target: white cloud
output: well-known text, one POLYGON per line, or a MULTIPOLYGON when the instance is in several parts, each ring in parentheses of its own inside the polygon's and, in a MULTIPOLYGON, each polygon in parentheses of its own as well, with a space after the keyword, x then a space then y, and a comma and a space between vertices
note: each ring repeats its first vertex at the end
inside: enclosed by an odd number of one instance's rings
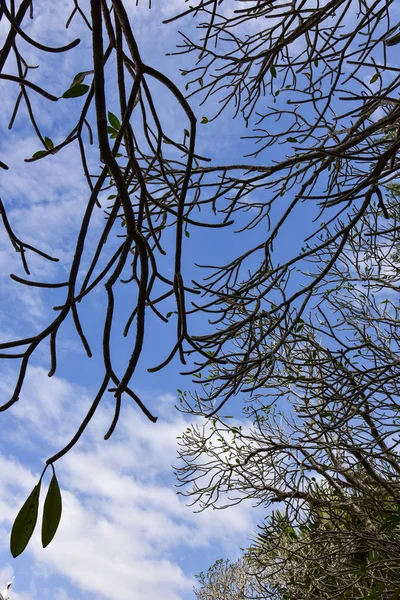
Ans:
MULTIPOLYGON (((65 456, 56 466, 63 497, 63 515, 59 530, 52 544, 45 551, 41 548, 38 531, 34 535, 27 551, 48 575, 57 574, 65 577, 80 589, 108 600, 128 600, 145 597, 149 600, 181 600, 188 597, 193 585, 192 575, 179 566, 177 556, 216 547, 230 551, 237 547, 237 539, 243 540, 253 527, 252 513, 249 506, 241 505, 226 511, 217 511, 195 514, 176 493, 170 464, 176 461, 176 437, 188 423, 177 411, 167 420, 151 424, 130 405, 124 406, 120 424, 114 438, 105 443, 101 438, 111 419, 111 407, 106 404, 95 418, 78 447, 65 456)), ((31 437, 30 432, 35 431, 34 439, 40 439, 39 447, 52 451, 66 441, 76 427, 90 400, 88 391, 57 377, 48 380, 45 369, 34 367, 28 373, 28 394, 23 394, 11 417, 20 427, 18 436, 31 437)), ((16 460, 7 456, 0 456, 2 483, 0 490, 0 526, 8 530, 19 507, 39 478, 16 460)), ((173 406, 173 395, 161 395, 160 405, 168 400, 173 406)), ((7 378, 0 384, 6 389, 7 378)), ((56 593, 63 600, 63 591, 56 593)), ((42 465, 36 464, 38 472, 42 465)))
MULTIPOLYGON (((33 596, 27 592, 19 592, 19 586, 18 581, 14 581, 10 590, 10 597, 14 600, 33 600, 33 596)), ((14 571, 11 565, 8 564, 4 567, 0 569, 0 591, 2 591, 6 583, 12 580, 12 578, 14 575, 14 571)))

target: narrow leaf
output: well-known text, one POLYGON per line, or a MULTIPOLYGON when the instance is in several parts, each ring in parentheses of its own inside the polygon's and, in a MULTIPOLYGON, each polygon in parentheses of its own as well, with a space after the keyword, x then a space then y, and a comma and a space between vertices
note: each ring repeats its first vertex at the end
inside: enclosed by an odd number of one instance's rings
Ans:
POLYGON ((296 138, 292 137, 288 137, 287 140, 289 142, 296 143, 298 140, 296 138))
POLYGON ((115 129, 115 128, 108 126, 107 127, 107 133, 112 134, 118 134, 118 130, 115 129))
POLYGON ((201 120, 201 124, 207 124, 208 122, 208 118, 204 116, 203 116, 201 120))
POLYGON ((42 544, 44 548, 51 542, 57 530, 61 518, 62 508, 62 503, 60 489, 55 474, 53 474, 46 497, 43 510, 42 533, 42 544))
POLYGON ((377 81, 379 77, 379 73, 378 72, 374 74, 370 81, 371 85, 372 84, 377 81))
POLYGON ((113 113, 109 112, 108 113, 108 119, 110 124, 114 129, 119 130, 121 126, 121 124, 119 120, 113 113))
POLYGON ((33 158, 37 158, 41 156, 42 156, 47 153, 46 151, 42 150, 35 152, 32 157, 33 158))
POLYGON ((277 73, 276 68, 275 66, 271 66, 270 71, 272 77, 275 78, 277 77, 277 73))
POLYGON ((52 140, 48 137, 45 137, 45 142, 48 149, 51 150, 54 148, 54 144, 52 140))
POLYGON ((75 85, 67 90, 66 90, 62 96, 62 98, 72 98, 79 97, 84 95, 88 92, 89 88, 89 86, 88 85, 78 84, 79 85, 75 85))
POLYGON ((73 87, 83 82, 85 77, 85 72, 79 72, 74 78, 70 87, 73 87))
POLYGON ((26 501, 20 510, 14 522, 11 533, 10 544, 10 550, 14 558, 21 554, 26 547, 32 535, 36 525, 38 512, 40 488, 40 481, 34 488, 26 501))

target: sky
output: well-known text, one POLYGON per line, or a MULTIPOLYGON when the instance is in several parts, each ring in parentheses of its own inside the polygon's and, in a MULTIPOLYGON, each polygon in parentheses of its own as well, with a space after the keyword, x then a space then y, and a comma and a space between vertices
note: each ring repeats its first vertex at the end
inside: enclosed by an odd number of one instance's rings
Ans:
MULTIPOLYGON (((11 600, 86 598, 168 600, 187 600, 193 597, 194 574, 206 569, 220 556, 236 559, 254 531, 257 515, 250 505, 243 504, 226 511, 195 512, 177 492, 173 467, 177 461, 177 438, 190 421, 175 409, 178 388, 187 389, 192 384, 180 376, 176 362, 164 371, 149 377, 144 367, 137 372, 136 389, 159 418, 157 424, 150 423, 127 401, 123 407, 123 417, 111 441, 102 440, 112 417, 112 403, 106 399, 77 446, 56 465, 63 501, 63 517, 54 541, 44 550, 40 544, 40 522, 24 554, 13 560, 9 550, 9 533, 17 512, 39 478, 45 460, 70 439, 90 405, 103 367, 99 353, 89 362, 69 321, 59 337, 59 371, 50 380, 47 375, 49 364, 47 343, 40 346, 32 361, 18 404, 1 416, 0 457, 0 589, 14 575, 11 600)), ((41 249, 61 259, 57 266, 30 253, 29 260, 33 279, 61 281, 72 258, 73 242, 88 195, 76 149, 70 147, 46 160, 28 164, 22 161, 41 148, 22 109, 11 132, 6 130, 18 89, 1 81, 0 154, 11 169, 0 172, 0 193, 14 230, 25 241, 38 243, 41 249)), ((86 26, 76 17, 67 32, 63 27, 71 9, 72 1, 52 2, 35 1, 35 19, 26 23, 25 31, 38 41, 59 45, 81 36, 82 44, 66 55, 45 55, 21 43, 29 63, 41 65, 30 77, 51 92, 61 96, 77 72, 92 68, 86 26)), ((10 273, 24 276, 19 258, 1 227, 0 234, 0 336, 3 341, 37 333, 49 320, 62 293, 22 287, 9 278, 10 273)), ((161 20, 174 12, 181 2, 170 2, 149 11, 145 3, 125 2, 145 61, 156 62, 182 87, 177 60, 164 55, 174 50, 177 28, 161 26, 161 20)), ((30 93, 41 130, 56 143, 64 138, 71 120, 71 105, 66 101, 51 105, 30 93)), ((232 153, 235 133, 227 115, 206 139, 201 130, 199 145, 220 160, 232 153)), ((104 299, 99 291, 81 311, 88 338, 96 344, 104 299)), ((173 335, 168 327, 162 334, 152 324, 144 354, 146 367, 156 363, 173 335)), ((1 361, 0 399, 7 400, 15 380, 16 365, 1 361)), ((188 252, 196 252, 201 246, 204 261, 216 251, 215 241, 194 236, 188 252)), ((181 124, 169 105, 168 99, 163 99, 171 130, 181 124)), ((95 216, 89 250, 95 243, 103 218, 101 211, 95 216)), ((110 111, 116 105, 115 89, 109 89, 110 111)), ((7 32, 5 19, 0 24, 0 38, 7 32)), ((45 474, 41 499, 50 480, 45 474)), ((200 118, 205 109, 197 108, 200 118)))

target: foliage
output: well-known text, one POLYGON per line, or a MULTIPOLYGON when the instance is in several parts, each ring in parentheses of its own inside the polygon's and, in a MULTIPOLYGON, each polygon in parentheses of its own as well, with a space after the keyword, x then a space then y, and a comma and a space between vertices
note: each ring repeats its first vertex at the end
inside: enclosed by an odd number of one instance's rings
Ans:
MULTIPOLYGON (((39 481, 30 494, 19 512, 14 522, 11 533, 10 542, 10 550, 12 555, 16 557, 24 551, 36 527, 38 514, 41 485, 42 479, 47 469, 47 464, 43 471, 39 481)), ((62 503, 61 494, 53 465, 52 467, 53 473, 46 496, 43 508, 42 531, 42 545, 44 549, 53 539, 61 519, 62 511, 62 503)))
POLYGON ((245 560, 241 559, 233 563, 228 560, 218 559, 208 570, 206 573, 202 572, 196 576, 200 587, 194 589, 195 595, 197 600, 219 600, 223 598, 225 600, 245 600, 245 598, 256 598, 256 582, 247 574, 245 560))
POLYGON ((400 506, 390 498, 386 492, 380 493, 376 489, 372 503, 369 496, 361 496, 348 486, 345 497, 341 496, 325 481, 309 484, 308 498, 302 505, 295 516, 288 517, 284 510, 275 510, 260 530, 253 543, 240 560, 233 564, 219 559, 206 574, 202 573, 197 577, 202 587, 196 591, 198 600, 232 600, 250 598, 266 600, 327 600, 332 598, 369 600, 374 598, 383 600, 397 598, 400 594, 400 506), (353 504, 359 509, 356 515, 348 506, 353 504), (243 592, 237 593, 239 578, 243 592))
POLYGON ((396 598, 400 593, 400 519, 399 504, 387 495, 385 490, 374 489, 372 493, 364 496, 349 486, 344 495, 339 496, 333 488, 323 482, 309 487, 309 498, 291 522, 286 515, 277 509, 249 551, 248 561, 256 575, 263 597, 284 600, 312 600, 336 598, 369 600, 376 597, 382 600, 396 598))

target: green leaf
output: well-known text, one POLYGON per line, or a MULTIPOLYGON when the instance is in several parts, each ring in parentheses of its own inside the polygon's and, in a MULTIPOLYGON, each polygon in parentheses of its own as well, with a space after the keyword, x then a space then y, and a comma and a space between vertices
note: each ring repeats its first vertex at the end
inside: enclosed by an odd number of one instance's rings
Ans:
POLYGON ((380 75, 378 72, 376 72, 371 79, 370 82, 372 84, 377 81, 380 75))
POLYGON ((185 233, 186 237, 190 238, 190 234, 186 229, 185 233))
POLYGON ((56 532, 60 522, 62 511, 62 503, 61 494, 55 473, 54 473, 49 486, 44 505, 42 527, 42 545, 44 549, 52 540, 56 532))
POLYGON ((170 313, 169 311, 166 315, 166 317, 167 319, 171 317, 173 313, 172 310, 170 313))
POLYGON ((297 143, 298 140, 296 138, 292 137, 288 137, 287 140, 288 142, 297 143))
POLYGON ((277 73, 276 68, 275 66, 271 66, 270 71, 272 77, 275 78, 277 77, 277 73))
POLYGON ((118 131, 120 129, 121 125, 120 121, 119 120, 113 113, 109 112, 108 113, 108 119, 111 126, 118 131))
POLYGON ((44 155, 45 154, 47 154, 47 151, 42 150, 40 151, 35 152, 32 156, 32 158, 37 158, 44 155))
POLYGON ((77 85, 82 83, 87 75, 94 73, 94 70, 88 70, 90 71, 80 72, 74 77, 74 78, 72 83, 70 87, 73 88, 71 87, 77 86, 77 85))
POLYGON ((314 64, 316 68, 318 68, 318 64, 319 64, 318 60, 314 60, 314 64))
POLYGON ((79 84, 71 87, 67 90, 66 90, 62 96, 62 98, 74 98, 79 97, 84 95, 88 92, 89 88, 89 86, 87 85, 79 84))
POLYGON ((201 120, 201 124, 207 124, 209 122, 207 117, 203 116, 201 120))
POLYGON ((399 600, 400 594, 400 588, 397 588, 395 591, 395 593, 392 599, 393 600, 399 600))
POLYGON ((20 510, 14 522, 11 533, 10 544, 10 551, 14 558, 21 554, 26 547, 32 535, 36 525, 38 512, 40 488, 40 481, 34 488, 26 501, 20 510))
POLYGON ((190 134, 188 130, 186 129, 184 129, 184 133, 186 137, 190 137, 190 134))
POLYGON ((45 137, 45 143, 48 149, 51 150, 54 148, 54 144, 52 140, 48 137, 45 137))

